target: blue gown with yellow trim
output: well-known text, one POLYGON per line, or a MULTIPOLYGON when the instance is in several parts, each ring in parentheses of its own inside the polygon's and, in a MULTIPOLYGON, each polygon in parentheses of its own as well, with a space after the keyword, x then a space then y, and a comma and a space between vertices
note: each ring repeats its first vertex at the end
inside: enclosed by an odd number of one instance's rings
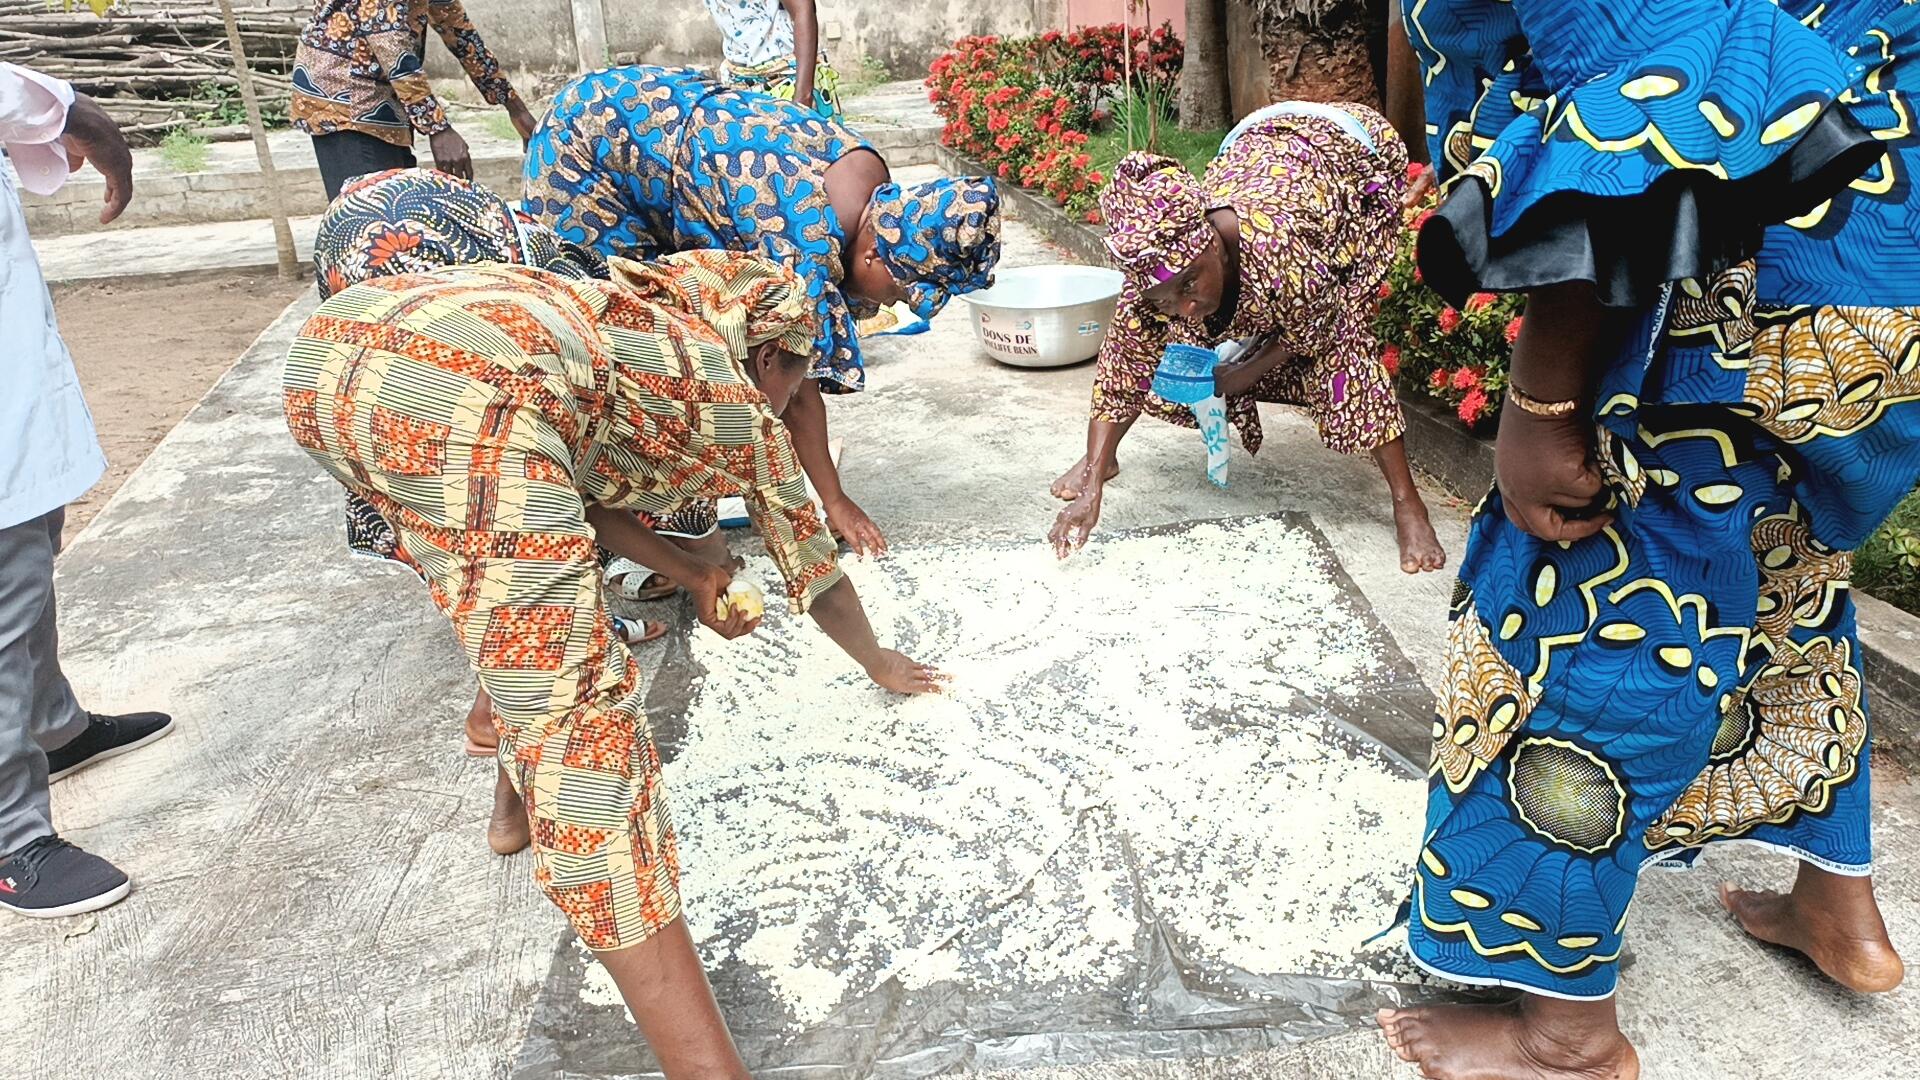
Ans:
POLYGON ((1436 710, 1428 819, 1416 866, 1409 942, 1421 963, 1452 978, 1578 999, 1610 995, 1639 871, 1656 862, 1688 863, 1710 841, 1769 844, 1839 874, 1865 874, 1871 866, 1867 709, 1848 581, 1849 555, 1920 478, 1920 224, 1912 181, 1920 162, 1909 91, 1920 82, 1920 7, 1889 0, 1772 4, 1762 0, 1421 0, 1406 7, 1407 30, 1424 69, 1430 144, 1448 199, 1420 237, 1422 271, 1445 296, 1590 280, 1607 303, 1639 312, 1638 328, 1606 367, 1594 402, 1597 453, 1617 519, 1598 536, 1568 546, 1536 540, 1506 521, 1497 491, 1476 511, 1452 612, 1446 681, 1436 710))

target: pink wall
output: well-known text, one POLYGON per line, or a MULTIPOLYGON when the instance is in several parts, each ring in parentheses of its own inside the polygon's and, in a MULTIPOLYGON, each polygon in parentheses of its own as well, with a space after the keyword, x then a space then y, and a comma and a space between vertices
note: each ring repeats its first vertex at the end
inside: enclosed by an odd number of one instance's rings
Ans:
POLYGON ((1160 0, 1152 3, 1149 13, 1136 9, 1129 20, 1128 11, 1128 0, 1066 0, 1068 29, 1131 21, 1132 25, 1156 27, 1165 22, 1171 22, 1175 31, 1185 38, 1184 3, 1180 0, 1160 0))

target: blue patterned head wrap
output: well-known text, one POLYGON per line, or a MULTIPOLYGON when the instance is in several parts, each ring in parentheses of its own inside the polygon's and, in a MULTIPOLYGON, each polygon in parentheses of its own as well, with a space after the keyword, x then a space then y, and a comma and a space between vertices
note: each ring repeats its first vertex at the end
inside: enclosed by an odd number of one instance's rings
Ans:
POLYGON ((513 210, 503 199, 485 187, 427 168, 391 170, 352 179, 328 208, 320 224, 314 250, 316 281, 322 299, 369 278, 426 272, 446 267, 484 263, 509 263, 532 266, 575 278, 607 277, 605 263, 597 255, 564 242, 550 230, 513 210))
POLYGON ((907 305, 922 319, 931 318, 953 297, 988 287, 1000 254, 1000 205, 995 181, 985 177, 942 178, 905 188, 891 182, 877 187, 871 199, 872 219, 878 256, 908 293, 907 305))

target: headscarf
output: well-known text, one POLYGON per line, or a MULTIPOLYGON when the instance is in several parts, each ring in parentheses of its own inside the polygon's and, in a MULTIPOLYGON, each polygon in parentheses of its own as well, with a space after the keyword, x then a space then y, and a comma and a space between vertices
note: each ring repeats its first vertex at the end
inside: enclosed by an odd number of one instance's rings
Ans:
POLYGON ((881 184, 872 195, 870 210, 878 254, 896 281, 906 288, 909 306, 921 319, 929 319, 953 297, 988 287, 1001 250, 999 197, 994 180, 982 177, 942 178, 905 188, 893 183, 881 184))
POLYGON ((743 253, 712 250, 695 250, 666 255, 653 263, 615 257, 608 263, 613 282, 641 299, 680 312, 714 329, 727 343, 735 358, 745 362, 749 349, 771 339, 788 352, 807 357, 819 328, 817 315, 804 283, 789 269, 743 253))
POLYGON ((505 201, 487 188, 428 168, 390 170, 351 179, 327 210, 319 226, 314 252, 317 285, 322 299, 368 278, 432 271, 444 267, 485 263, 510 263, 536 267, 574 278, 606 277, 605 265, 598 255, 564 242, 547 228, 515 212, 505 201))
POLYGON ((1215 234, 1207 220, 1208 200, 1203 188, 1179 161, 1137 150, 1124 156, 1115 168, 1111 181, 1099 196, 1099 206, 1110 230, 1104 244, 1117 266, 1128 275, 1145 280, 1148 286, 1168 282, 1190 266, 1213 241, 1215 234))

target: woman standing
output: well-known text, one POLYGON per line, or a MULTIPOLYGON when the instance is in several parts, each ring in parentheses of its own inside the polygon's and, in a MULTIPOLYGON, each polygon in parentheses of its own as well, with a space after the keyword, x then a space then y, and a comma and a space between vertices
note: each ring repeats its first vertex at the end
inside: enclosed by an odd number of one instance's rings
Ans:
POLYGON ((1000 252, 998 194, 991 180, 943 178, 907 188, 892 182, 882 157, 846 127, 787 101, 719 86, 694 71, 640 66, 602 70, 580 77, 562 89, 532 140, 526 167, 528 211, 564 239, 606 255, 649 260, 667 252, 707 248, 755 253, 800 275, 819 322, 808 378, 786 418, 803 466, 821 498, 830 526, 860 555, 885 552, 883 533, 843 490, 830 451, 823 393, 857 393, 865 383, 855 319, 902 300, 922 319, 931 318, 951 297, 987 286, 1000 252))
POLYGON ((1788 894, 1721 889, 1721 903, 1756 938, 1797 950, 1854 992, 1889 991, 1904 975, 1873 895, 1865 683, 1847 580, 1849 555, 1920 478, 1920 279, 1912 232, 1920 154, 1906 92, 1920 45, 1920 9, 1896 0, 1630 0, 1598 10, 1571 0, 1440 0, 1409 9, 1406 26, 1424 74, 1432 153, 1450 195, 1419 237, 1424 277, 1455 303, 1478 290, 1522 291, 1529 298, 1497 441, 1498 488, 1475 515, 1452 616, 1450 678, 1437 707, 1431 792, 1411 903, 1410 946, 1421 964, 1458 981, 1525 990, 1517 1005, 1382 1011, 1388 1041, 1428 1077, 1637 1077, 1638 1059, 1617 1025, 1614 997, 1627 918, 1643 866, 1688 863, 1713 840, 1760 843, 1801 860, 1788 894))
POLYGON ((1378 290, 1396 250, 1407 164, 1404 147, 1381 115, 1363 106, 1287 102, 1252 115, 1231 134, 1201 182, 1173 160, 1136 152, 1122 159, 1099 202, 1110 229, 1106 247, 1126 276, 1120 304, 1096 367, 1086 453, 1052 486, 1055 497, 1068 501, 1049 537, 1062 557, 1085 543, 1099 519, 1104 485, 1118 473, 1117 445, 1143 412, 1180 425, 1196 426, 1191 408, 1158 399, 1148 389, 1164 349, 1172 343, 1213 347, 1229 341, 1256 340, 1242 360, 1219 367, 1215 383, 1247 451, 1257 453, 1262 441, 1257 402, 1298 404, 1311 414, 1326 445, 1339 452, 1372 454, 1391 490, 1401 567, 1409 573, 1439 569, 1446 560, 1406 461, 1402 439, 1404 420, 1370 324, 1378 290))
POLYGON ((486 266, 372 280, 332 296, 306 323, 288 354, 283 395, 290 432, 319 464, 393 522, 404 558, 421 572, 493 701, 501 724, 500 766, 524 805, 535 853, 535 878, 609 970, 669 1076, 744 1076, 679 913, 677 851, 661 788, 660 762, 644 720, 639 669, 607 618, 595 541, 687 581, 700 620, 729 639, 752 631, 759 614, 727 602, 729 571, 688 561, 624 510, 663 512, 691 497, 743 492, 787 587, 790 609, 812 618, 886 689, 912 694, 936 690, 939 674, 879 645, 810 505, 789 441, 775 417, 803 380, 815 326, 795 277, 744 255, 693 251, 653 267, 616 261, 613 282, 571 280, 528 267, 486 266))
POLYGON ((707 9, 722 34, 725 63, 721 72, 722 80, 735 87, 793 101, 827 119, 840 119, 839 76, 821 48, 815 0, 705 0, 707 9))

